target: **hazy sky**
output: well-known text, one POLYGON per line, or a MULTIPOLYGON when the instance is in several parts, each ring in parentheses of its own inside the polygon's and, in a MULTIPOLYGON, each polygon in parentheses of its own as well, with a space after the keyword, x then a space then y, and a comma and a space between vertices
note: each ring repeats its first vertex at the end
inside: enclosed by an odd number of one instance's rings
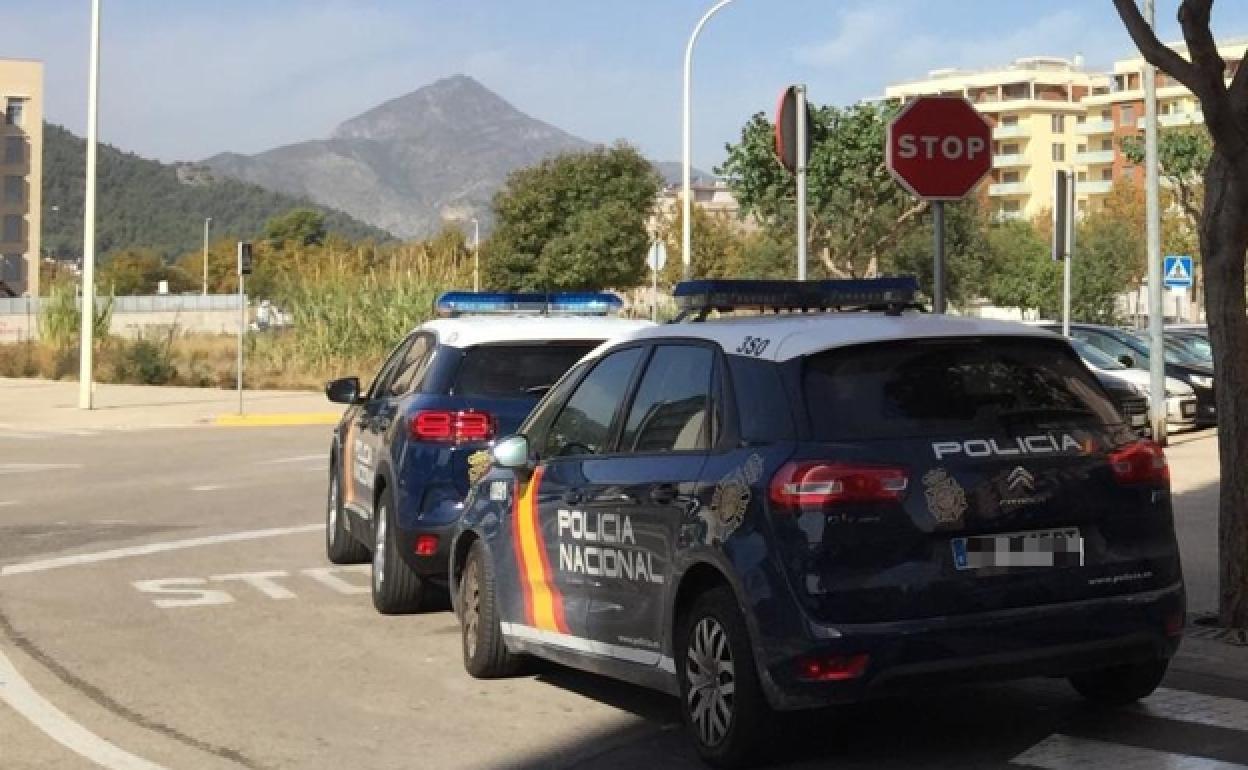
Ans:
MULTIPOLYGON (((198 159, 223 151, 253 152, 329 133, 341 120, 449 74, 467 72, 529 114, 592 141, 630 140, 655 160, 680 158, 680 76, 685 40, 708 0, 104 0, 101 136, 122 148, 165 160, 198 159)), ((789 82, 807 82, 812 101, 843 104, 883 93, 884 85, 940 67, 994 65, 1022 56, 1084 54, 1089 65, 1104 66, 1133 50, 1108 0, 738 0, 710 21, 695 56, 695 162, 707 169, 722 160, 724 146, 754 111, 772 111, 778 91, 789 82)), ((84 124, 90 0, 4 0, 0 5, 0 56, 38 58, 47 62, 47 117, 81 134, 84 124)), ((1248 3, 1225 1, 1215 4, 1215 28, 1223 39, 1248 33, 1248 3)), ((1157 0, 1162 36, 1177 38, 1176 0, 1157 0)))

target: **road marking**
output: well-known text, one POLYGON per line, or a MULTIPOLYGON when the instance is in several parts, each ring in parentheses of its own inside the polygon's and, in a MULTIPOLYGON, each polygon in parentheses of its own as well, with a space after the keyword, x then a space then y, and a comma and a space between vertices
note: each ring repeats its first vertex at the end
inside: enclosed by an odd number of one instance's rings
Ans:
POLYGON ((331 589, 345 595, 365 594, 371 592, 371 585, 356 585, 348 582, 337 576, 337 573, 343 573, 367 575, 371 573, 371 565, 365 564, 361 565, 354 565, 331 567, 308 568, 301 571, 305 575, 321 583, 331 589))
MULTIPOLYGON (((284 570, 211 575, 205 578, 195 577, 181 577, 134 581, 131 585, 141 593, 160 596, 151 600, 153 604, 162 609, 227 605, 235 602, 235 597, 226 591, 207 588, 212 583, 238 582, 248 585, 258 593, 272 600, 298 599, 300 595, 277 582, 277 578, 293 578, 292 573, 284 570)), ((307 568, 300 570, 299 574, 339 594, 349 596, 371 592, 371 581, 366 580, 364 585, 350 582, 342 577, 350 575, 368 575, 371 571, 370 564, 307 568)))
POLYGON ((276 459, 263 461, 261 464, 282 464, 299 463, 313 461, 327 461, 327 457, 326 453, 322 452, 321 453, 297 456, 276 459))
POLYGON ((1153 717, 1235 730, 1248 730, 1248 702, 1234 699, 1164 688, 1160 688, 1152 695, 1139 703, 1137 712, 1153 717))
POLYGON ((90 732, 36 692, 29 682, 23 678, 6 656, 0 651, 0 699, 56 742, 88 760, 110 770, 165 770, 161 766, 130 753, 90 732))
POLYGON ((297 595, 274 580, 279 577, 289 577, 289 573, 281 570, 272 571, 245 573, 236 573, 223 575, 211 576, 210 580, 215 582, 238 581, 248 584, 271 599, 279 600, 296 599, 297 595))
POLYGON ((300 526, 235 532, 182 540, 153 543, 92 553, 79 554, 4 566, 0 568, 0 577, 39 572, 67 567, 89 564, 219 544, 246 541, 321 531, 325 526, 321 523, 300 526))
POLYGON ((191 597, 182 599, 165 598, 152 600, 154 605, 163 609, 200 606, 209 606, 233 603, 234 599, 230 594, 224 591, 201 589, 194 587, 206 584, 207 580, 200 578, 169 578, 164 579, 136 581, 131 584, 142 593, 169 594, 191 597))
POLYGON ((189 491, 200 492, 208 492, 221 490, 225 486, 216 484, 210 484, 208 485, 202 485, 191 487, 189 491))
POLYGON ((0 475, 8 475, 22 473, 42 472, 46 471, 57 470, 78 469, 83 466, 80 464, 49 464, 27 463, 0 463, 0 475))
POLYGON ((1246 766, 1197 756, 1173 753, 1058 734, 1054 734, 1014 758, 1010 763, 1052 770, 1081 770, 1085 768, 1126 768, 1130 770, 1246 770, 1246 766))
POLYGON ((0 501, 0 508, 13 506, 18 504, 18 501, 0 501))

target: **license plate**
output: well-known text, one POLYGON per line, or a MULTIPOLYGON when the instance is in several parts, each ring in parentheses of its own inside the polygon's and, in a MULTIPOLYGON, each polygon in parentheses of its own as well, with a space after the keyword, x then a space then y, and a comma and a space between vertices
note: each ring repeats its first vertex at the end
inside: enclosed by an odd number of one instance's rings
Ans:
POLYGON ((1148 422, 1148 415, 1133 415, 1130 419, 1131 425, 1134 427, 1140 427, 1146 425, 1148 422))
POLYGON ((1063 567, 1082 566, 1084 562, 1083 540, 1077 527, 986 536, 959 537, 951 540, 955 567, 959 570, 970 570, 994 567, 1063 567))
POLYGON ((1196 415, 1197 410, 1197 406, 1195 402, 1186 402, 1181 405, 1181 409, 1183 417, 1191 417, 1196 415))

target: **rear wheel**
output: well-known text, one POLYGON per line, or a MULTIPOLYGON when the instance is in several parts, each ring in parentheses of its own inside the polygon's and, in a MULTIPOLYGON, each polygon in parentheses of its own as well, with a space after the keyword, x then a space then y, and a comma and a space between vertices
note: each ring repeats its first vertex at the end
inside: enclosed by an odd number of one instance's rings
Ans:
POLYGON ((346 528, 345 513, 341 496, 340 473, 336 461, 331 464, 329 477, 326 510, 326 547, 327 557, 331 563, 339 565, 365 563, 368 559, 368 551, 366 546, 355 539, 346 528))
POLYGON ((372 597, 375 608, 382 614, 402 614, 418 611, 422 602, 425 587, 420 578, 415 574, 398 553, 394 523, 395 513, 391 491, 387 488, 381 492, 374 514, 374 545, 372 563, 372 597))
POLYGON ((1162 682, 1168 667, 1168 660, 1162 659, 1143 663, 1129 664, 1086 672, 1071 676, 1069 680, 1076 691, 1086 699, 1095 703, 1111 706, 1127 705, 1152 694, 1162 682))
POLYGON ((756 756, 769 729, 771 713, 761 688, 744 619, 733 594, 727 587, 718 587, 699 595, 679 622, 676 646, 682 713, 702 759, 719 768, 737 768, 746 765, 756 756))
POLYGON ((486 546, 478 539, 471 546, 460 582, 457 603, 460 615, 464 665, 469 674, 476 678, 498 678, 512 675, 518 668, 519 658, 507 650, 502 637, 497 607, 495 577, 486 546))

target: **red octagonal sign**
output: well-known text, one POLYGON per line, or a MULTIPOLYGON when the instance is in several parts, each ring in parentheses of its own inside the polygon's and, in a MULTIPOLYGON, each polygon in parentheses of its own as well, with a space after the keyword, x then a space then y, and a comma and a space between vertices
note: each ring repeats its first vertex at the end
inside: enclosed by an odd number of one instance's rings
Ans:
POLYGON ((919 98, 909 103, 888 126, 886 152, 888 168, 899 183, 915 196, 933 200, 956 200, 966 196, 992 167, 992 127, 965 98, 954 96, 930 96, 919 98))

